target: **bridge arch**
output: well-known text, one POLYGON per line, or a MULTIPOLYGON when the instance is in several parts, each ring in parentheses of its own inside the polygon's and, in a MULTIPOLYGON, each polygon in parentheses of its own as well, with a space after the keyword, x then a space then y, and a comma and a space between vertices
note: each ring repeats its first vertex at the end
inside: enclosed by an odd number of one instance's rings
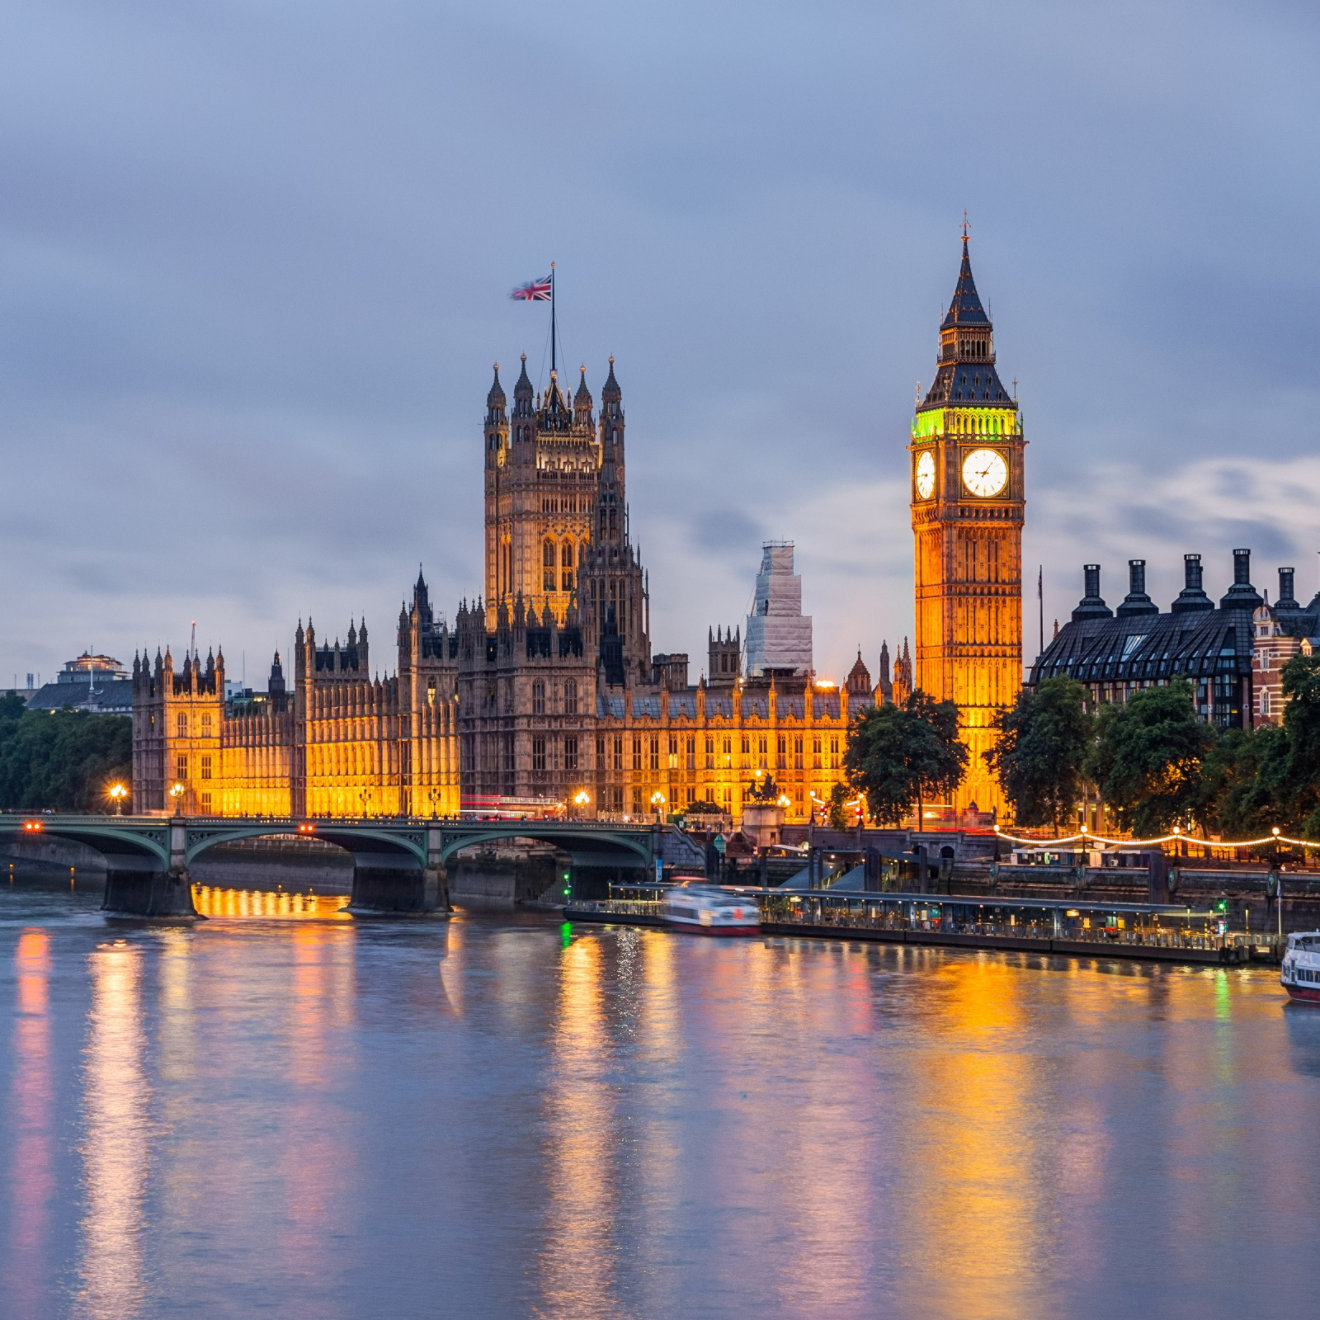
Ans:
POLYGON ((47 818, 39 814, 0 818, 0 838, 37 842, 50 839, 83 844, 103 855, 110 870, 166 870, 170 862, 170 841, 168 824, 164 822, 157 828, 144 828, 138 823, 115 817, 100 816, 47 818), (28 827, 33 821, 41 826, 35 832, 28 827))

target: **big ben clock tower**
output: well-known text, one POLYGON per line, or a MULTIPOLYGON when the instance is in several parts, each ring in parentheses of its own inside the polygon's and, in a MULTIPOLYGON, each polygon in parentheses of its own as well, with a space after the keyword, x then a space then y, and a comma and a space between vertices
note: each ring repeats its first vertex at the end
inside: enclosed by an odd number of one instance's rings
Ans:
POLYGON ((1024 521, 1024 440, 1017 406, 996 372, 992 327, 974 285, 964 228, 961 268, 953 300, 941 325, 938 369, 930 390, 917 408, 911 430, 911 509, 915 543, 915 685, 938 700, 952 700, 959 709, 960 729, 969 753, 967 774, 954 805, 1003 810, 1003 794, 982 756, 994 742, 993 718, 1013 702, 1022 679, 1022 623, 1021 534, 1024 521))

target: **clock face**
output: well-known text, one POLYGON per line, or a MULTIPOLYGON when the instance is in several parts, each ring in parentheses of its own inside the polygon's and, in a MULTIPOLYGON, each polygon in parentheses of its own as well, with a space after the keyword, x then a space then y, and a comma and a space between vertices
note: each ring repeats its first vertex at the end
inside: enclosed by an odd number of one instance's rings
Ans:
POLYGON ((929 499, 933 492, 935 481, 935 465, 933 455, 927 451, 920 454, 917 462, 915 472, 915 486, 919 499, 929 499))
POLYGON ((1004 456, 997 451, 989 449, 977 449, 966 456, 962 468, 962 477, 964 485, 971 494, 983 497, 989 497, 999 494, 1008 483, 1008 468, 1004 456))

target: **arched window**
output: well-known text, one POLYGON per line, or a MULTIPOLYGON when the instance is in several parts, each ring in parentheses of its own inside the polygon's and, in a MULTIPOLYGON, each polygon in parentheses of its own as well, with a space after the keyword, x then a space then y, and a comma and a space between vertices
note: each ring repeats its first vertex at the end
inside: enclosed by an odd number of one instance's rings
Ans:
POLYGON ((574 548, 571 541, 565 540, 561 546, 561 590, 570 591, 574 589, 574 548))
POLYGON ((564 699, 564 715, 576 715, 578 711, 578 693, 576 681, 571 679, 565 681, 563 693, 564 699))
POLYGON ((555 544, 553 538, 546 538, 543 544, 543 591, 554 591, 556 582, 555 568, 556 562, 555 544))
POLYGON ((545 683, 541 680, 535 680, 532 687, 532 714, 542 716, 545 712, 545 683))

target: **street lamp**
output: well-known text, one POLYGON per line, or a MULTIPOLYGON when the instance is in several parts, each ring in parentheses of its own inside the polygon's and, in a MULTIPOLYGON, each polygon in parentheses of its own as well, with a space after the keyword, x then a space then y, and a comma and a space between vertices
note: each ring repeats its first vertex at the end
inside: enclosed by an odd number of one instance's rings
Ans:
POLYGON ((185 788, 182 783, 176 782, 169 788, 169 796, 174 800, 175 808, 175 815, 181 815, 183 794, 185 793, 185 788))
POLYGON ((116 814, 122 816, 124 801, 128 794, 128 789, 119 781, 110 786, 107 792, 116 809, 116 814))
POLYGON ((579 816, 585 815, 586 809, 590 804, 591 800, 590 794, 584 789, 580 789, 576 794, 574 794, 571 800, 576 809, 579 816))
POLYGON ((1283 931, 1283 902, 1282 869, 1278 862, 1278 839, 1281 832, 1280 827, 1276 826, 1271 828, 1274 840, 1273 847, 1273 867, 1275 890, 1275 901, 1277 917, 1277 930, 1279 942, 1282 943, 1283 931))
POLYGON ((431 814, 434 819, 437 815, 437 809, 436 805, 441 795, 441 791, 433 787, 428 793, 428 797, 431 804, 431 814))
POLYGON ((657 819, 657 823, 662 823, 662 815, 664 806, 666 802, 665 796, 661 791, 657 790, 653 794, 650 800, 653 808, 656 812, 657 819))

